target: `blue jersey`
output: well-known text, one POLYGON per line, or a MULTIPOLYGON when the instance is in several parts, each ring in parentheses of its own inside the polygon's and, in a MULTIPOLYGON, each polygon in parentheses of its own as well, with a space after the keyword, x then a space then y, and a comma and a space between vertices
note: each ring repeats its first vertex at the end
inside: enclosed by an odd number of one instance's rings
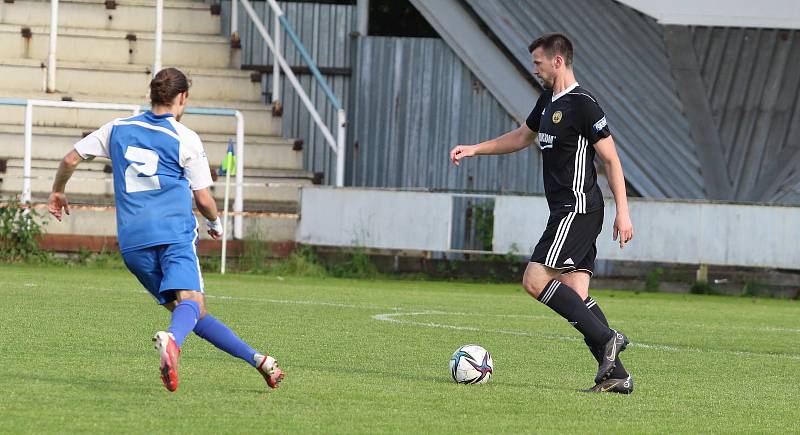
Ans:
POLYGON ((197 237, 197 222, 192 210, 192 190, 209 187, 212 183, 209 165, 201 142, 197 134, 177 121, 172 114, 156 115, 149 111, 137 116, 115 120, 105 125, 76 144, 75 149, 83 158, 106 157, 112 160, 116 209, 117 229, 120 251, 124 252, 148 247, 192 241, 197 237))

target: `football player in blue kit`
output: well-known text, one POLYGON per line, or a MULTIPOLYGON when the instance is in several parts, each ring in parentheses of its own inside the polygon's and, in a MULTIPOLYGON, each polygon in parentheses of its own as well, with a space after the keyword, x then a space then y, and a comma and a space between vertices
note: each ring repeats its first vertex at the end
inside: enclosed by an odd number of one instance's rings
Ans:
POLYGON ((215 202, 209 191, 212 181, 209 164, 199 135, 179 122, 187 105, 190 82, 182 72, 171 67, 158 72, 149 85, 152 110, 136 116, 111 121, 75 144, 74 148, 63 158, 57 171, 48 204, 49 212, 61 222, 62 212, 69 215, 69 205, 64 191, 67 182, 80 162, 98 157, 109 158, 112 163, 119 247, 126 266, 161 305, 171 311, 171 321, 168 330, 156 332, 153 342, 161 357, 160 368, 162 382, 170 392, 178 388, 178 367, 181 346, 189 333, 193 332, 220 349, 251 364, 264 378, 270 388, 277 388, 284 374, 273 357, 255 351, 224 324, 206 311, 202 278, 196 248, 200 228, 192 210, 192 198, 206 221, 209 236, 219 240, 223 232, 215 202))

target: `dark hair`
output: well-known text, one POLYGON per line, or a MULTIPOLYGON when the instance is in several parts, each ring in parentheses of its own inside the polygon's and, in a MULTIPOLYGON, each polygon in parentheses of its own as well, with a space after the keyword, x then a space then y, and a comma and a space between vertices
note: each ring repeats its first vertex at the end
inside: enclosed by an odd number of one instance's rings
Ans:
POLYGON ((183 92, 187 92, 192 82, 179 70, 175 68, 166 68, 159 71, 150 82, 150 95, 151 105, 171 105, 174 98, 179 94, 183 92))
POLYGON ((572 64, 573 58, 573 44, 565 35, 558 33, 550 33, 541 36, 535 40, 529 45, 528 49, 531 54, 537 47, 542 47, 548 57, 552 58, 557 54, 563 56, 565 63, 569 68, 572 64))

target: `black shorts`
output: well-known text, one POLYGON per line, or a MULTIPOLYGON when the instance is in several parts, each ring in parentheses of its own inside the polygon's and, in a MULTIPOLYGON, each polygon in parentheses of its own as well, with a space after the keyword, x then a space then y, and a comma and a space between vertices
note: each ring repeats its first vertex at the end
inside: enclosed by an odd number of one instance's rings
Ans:
POLYGON ((584 271, 593 274, 595 257, 597 252, 596 245, 596 240, 601 231, 603 222, 603 208, 586 214, 580 214, 573 212, 551 213, 545 230, 535 248, 530 260, 567 273, 575 271, 584 271))

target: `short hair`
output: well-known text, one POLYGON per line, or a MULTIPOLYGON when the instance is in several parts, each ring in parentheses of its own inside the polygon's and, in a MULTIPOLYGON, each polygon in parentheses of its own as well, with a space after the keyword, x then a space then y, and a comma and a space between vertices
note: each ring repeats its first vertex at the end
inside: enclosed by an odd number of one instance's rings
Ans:
POLYGON ((569 67, 572 65, 573 57, 573 44, 565 35, 558 33, 548 33, 537 38, 529 45, 528 50, 531 54, 537 47, 542 47, 547 56, 551 58, 558 54, 564 57, 565 65, 569 67))
POLYGON ((168 106, 172 104, 172 100, 179 94, 187 91, 191 85, 191 81, 179 70, 175 68, 165 68, 157 73, 150 83, 150 98, 152 106, 161 105, 168 106))

